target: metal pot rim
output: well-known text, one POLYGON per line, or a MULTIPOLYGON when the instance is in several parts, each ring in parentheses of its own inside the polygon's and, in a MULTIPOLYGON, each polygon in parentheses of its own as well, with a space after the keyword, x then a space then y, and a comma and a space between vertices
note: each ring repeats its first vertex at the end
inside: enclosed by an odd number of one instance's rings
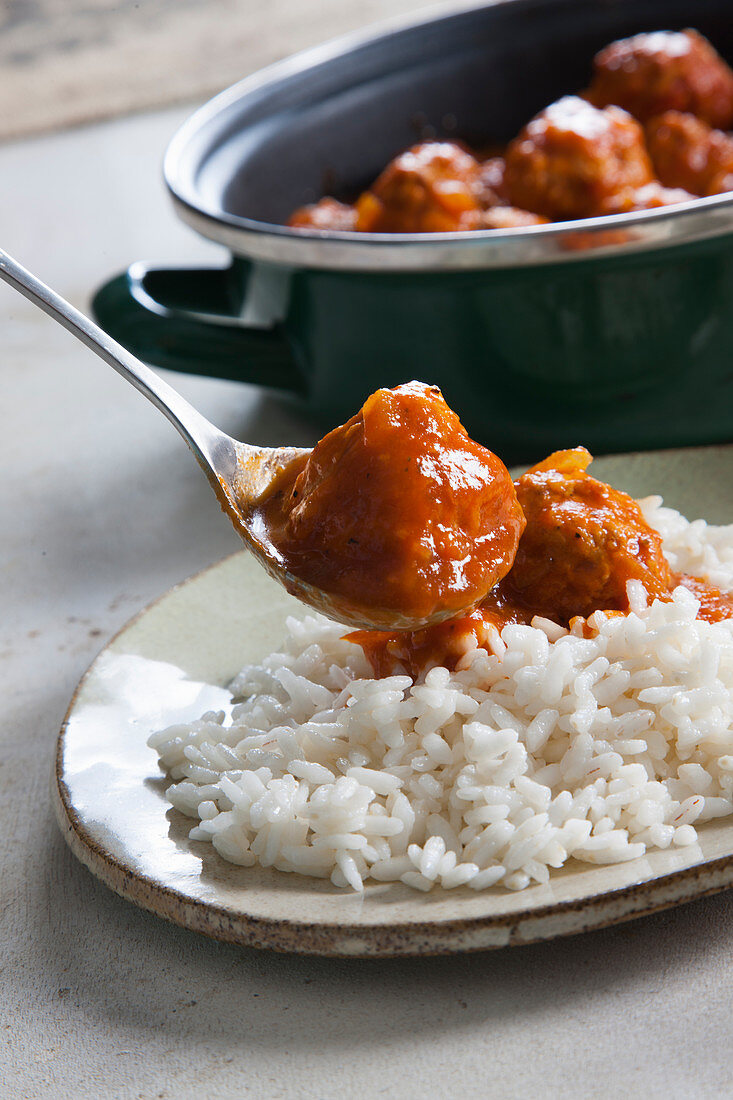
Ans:
POLYGON ((181 160, 192 139, 227 109, 247 95, 400 30, 406 30, 503 4, 531 4, 537 0, 494 0, 491 4, 471 2, 442 4, 424 16, 394 19, 363 32, 347 35, 302 52, 251 75, 215 96, 190 116, 171 139, 164 158, 163 174, 179 217, 200 234, 229 248, 234 254, 278 266, 329 270, 423 272, 518 268, 578 261, 595 257, 635 253, 688 244, 733 233, 733 192, 704 198, 668 207, 530 227, 433 234, 371 234, 299 229, 249 219, 208 206, 181 170, 181 160))

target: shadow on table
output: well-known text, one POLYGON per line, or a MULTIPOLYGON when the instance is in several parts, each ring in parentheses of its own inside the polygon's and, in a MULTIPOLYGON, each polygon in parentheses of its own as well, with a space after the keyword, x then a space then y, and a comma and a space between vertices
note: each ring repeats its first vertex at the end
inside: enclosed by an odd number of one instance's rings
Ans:
POLYGON ((381 1045, 411 1033, 424 1039, 471 1027, 513 1022, 522 1027, 549 1010, 574 1016, 597 994, 614 998, 633 991, 636 1003, 658 992, 661 983, 693 969, 715 939, 716 950, 727 955, 733 947, 732 892, 726 893, 611 928, 540 944, 454 957, 378 960, 333 960, 270 953, 218 943, 166 923, 113 895, 76 862, 49 821, 50 842, 38 874, 44 877, 46 898, 33 914, 37 943, 47 956, 45 966, 49 981, 64 989, 68 1009, 94 1019, 105 1017, 124 1030, 154 1029, 174 1039, 189 1036, 237 1051, 280 1050, 286 1032, 291 1055, 296 1049, 381 1045))

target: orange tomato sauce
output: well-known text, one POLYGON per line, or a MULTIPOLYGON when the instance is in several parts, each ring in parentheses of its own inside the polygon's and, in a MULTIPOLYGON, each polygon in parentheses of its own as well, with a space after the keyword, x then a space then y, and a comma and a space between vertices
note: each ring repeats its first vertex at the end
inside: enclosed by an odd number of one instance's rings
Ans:
POLYGON ((509 623, 530 623, 536 615, 566 627, 598 610, 619 614, 628 612, 627 581, 640 580, 651 599, 670 600, 674 588, 683 584, 701 601, 698 617, 713 622, 733 617, 733 599, 699 578, 673 572, 663 554, 661 536, 647 524, 637 503, 629 496, 590 476, 586 471, 592 457, 583 447, 551 455, 515 481, 516 494, 527 521, 512 568, 477 607, 467 614, 417 632, 354 632, 347 636, 362 647, 378 677, 404 670, 414 677, 427 668, 440 664, 453 669, 468 650, 486 645, 489 628, 501 629, 509 623))
POLYGON ((459 613, 479 603, 511 568, 525 521, 512 480, 501 459, 469 437, 437 388, 414 382, 390 390, 382 388, 370 397, 358 414, 323 438, 310 454, 286 467, 258 508, 271 542, 292 574, 330 594, 337 608, 368 608, 367 621, 377 624, 402 617, 416 624, 459 613))
POLYGON ((507 147, 472 151, 461 143, 444 140, 423 141, 395 157, 353 206, 328 197, 294 211, 287 224, 295 228, 322 231, 379 233, 447 233, 512 228, 663 207, 733 190, 733 141, 726 131, 733 127, 733 71, 704 37, 690 29, 680 32, 651 32, 614 42, 596 54, 590 87, 552 103, 529 121, 507 147))

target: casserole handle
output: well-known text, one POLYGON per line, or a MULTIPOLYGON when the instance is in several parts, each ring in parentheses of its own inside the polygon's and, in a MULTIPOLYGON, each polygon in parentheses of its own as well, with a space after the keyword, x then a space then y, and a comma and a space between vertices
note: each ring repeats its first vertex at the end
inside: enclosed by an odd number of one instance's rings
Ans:
POLYGON ((250 327, 242 317, 242 305, 249 267, 239 262, 225 268, 159 269, 137 262, 125 272, 103 285, 94 296, 92 303, 93 314, 102 328, 137 357, 152 365, 183 372, 248 382, 272 388, 303 393, 303 383, 282 327, 279 323, 266 327, 250 327))

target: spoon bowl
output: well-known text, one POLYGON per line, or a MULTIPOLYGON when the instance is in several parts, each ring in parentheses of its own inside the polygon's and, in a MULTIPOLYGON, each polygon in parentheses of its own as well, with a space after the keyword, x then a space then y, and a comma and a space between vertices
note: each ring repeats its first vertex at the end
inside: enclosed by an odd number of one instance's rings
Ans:
POLYGON ((409 630, 418 629, 447 617, 448 612, 441 612, 428 619, 416 620, 389 609, 367 608, 329 593, 299 578, 291 571, 270 538, 257 506, 276 478, 294 460, 310 453, 309 449, 289 447, 267 448, 254 446, 235 440, 212 424, 172 387, 89 319, 0 248, 0 277, 67 329, 129 382, 166 416, 189 446, 211 485, 223 509, 248 548, 271 576, 282 584, 288 592, 320 613, 358 629, 409 630))

